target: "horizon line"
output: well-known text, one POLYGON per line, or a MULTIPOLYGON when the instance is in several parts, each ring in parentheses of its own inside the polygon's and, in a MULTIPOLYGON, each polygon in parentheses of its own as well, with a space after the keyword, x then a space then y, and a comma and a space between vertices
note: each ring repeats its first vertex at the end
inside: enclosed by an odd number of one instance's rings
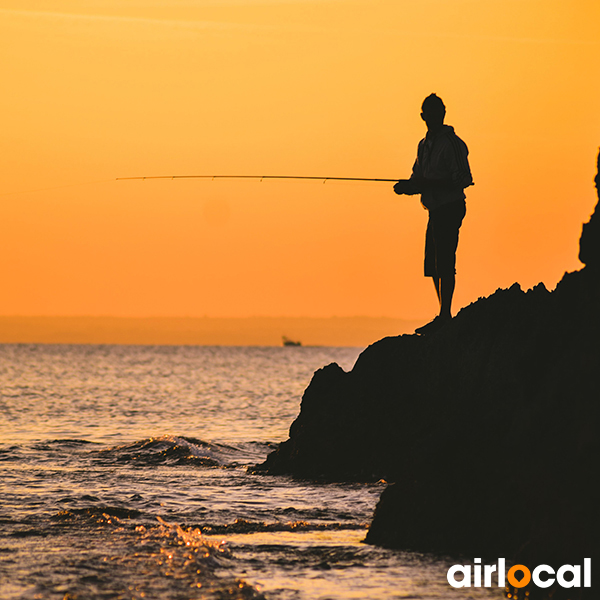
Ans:
POLYGON ((35 319, 131 319, 136 320, 159 319, 183 319, 196 320, 200 319, 213 320, 238 320, 261 319, 293 319, 316 320, 347 319, 382 319, 412 321, 422 320, 427 317, 398 317, 383 315, 374 316, 361 314, 349 315, 309 316, 285 315, 260 315, 238 316, 212 316, 208 315, 196 316, 184 315, 186 316, 161 315, 139 316, 115 315, 92 315, 88 314, 82 315, 65 314, 61 315, 50 315, 36 314, 32 315, 16 314, 0 314, 0 319, 24 319, 28 318, 35 319))

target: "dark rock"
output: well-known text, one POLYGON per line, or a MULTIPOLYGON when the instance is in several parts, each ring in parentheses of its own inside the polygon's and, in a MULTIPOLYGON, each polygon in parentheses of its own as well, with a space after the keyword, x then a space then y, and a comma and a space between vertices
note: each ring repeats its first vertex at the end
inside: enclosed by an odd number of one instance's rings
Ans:
MULTIPOLYGON (((470 556, 505 557, 533 567, 539 564, 582 564, 584 557, 600 558, 600 436, 600 248, 598 207, 582 234, 581 255, 587 267, 565 275, 552 293, 541 284, 524 293, 518 284, 469 305, 437 333, 421 337, 408 335, 386 338, 365 349, 349 374, 333 363, 317 372, 303 397, 300 414, 290 429, 290 438, 256 470, 302 477, 369 481, 383 478, 394 483, 383 492, 367 537, 369 543, 398 548, 470 556)), ((554 599, 580 597, 560 588, 542 591, 554 599)), ((541 590, 530 589, 530 599, 541 590)))

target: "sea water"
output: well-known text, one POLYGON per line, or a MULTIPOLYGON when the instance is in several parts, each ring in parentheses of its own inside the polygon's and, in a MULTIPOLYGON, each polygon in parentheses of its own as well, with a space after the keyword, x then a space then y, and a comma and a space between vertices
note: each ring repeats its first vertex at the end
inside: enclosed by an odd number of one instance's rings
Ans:
POLYGON ((38 345, 2 345, 0 353, 0 599, 176 599, 367 600, 501 597, 499 590, 454 590, 446 582, 446 571, 455 559, 378 548, 361 543, 384 484, 330 484, 248 473, 246 467, 260 462, 284 439, 299 410, 301 396, 315 370, 334 361, 349 371, 360 352, 355 348, 38 345))

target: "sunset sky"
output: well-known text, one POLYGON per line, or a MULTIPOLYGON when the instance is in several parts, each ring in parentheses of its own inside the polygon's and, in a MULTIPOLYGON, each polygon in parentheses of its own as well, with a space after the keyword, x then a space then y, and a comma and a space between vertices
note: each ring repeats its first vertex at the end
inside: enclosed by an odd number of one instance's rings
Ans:
POLYGON ((468 145, 475 186, 467 190, 468 213, 461 231, 455 310, 516 281, 525 289, 543 281, 552 290, 565 271, 582 268, 577 258, 579 234, 597 202, 593 182, 600 132, 600 1, 591 0, 0 0, 0 72, 2 77, 0 155, 0 315, 178 316, 382 316, 411 319, 432 318, 437 308, 432 283, 421 274, 426 213, 416 197, 396 197, 389 184, 251 181, 115 181, 116 177, 188 174, 267 174, 399 178, 408 177, 425 127, 419 116, 422 98, 435 91, 447 105, 447 122, 468 145))

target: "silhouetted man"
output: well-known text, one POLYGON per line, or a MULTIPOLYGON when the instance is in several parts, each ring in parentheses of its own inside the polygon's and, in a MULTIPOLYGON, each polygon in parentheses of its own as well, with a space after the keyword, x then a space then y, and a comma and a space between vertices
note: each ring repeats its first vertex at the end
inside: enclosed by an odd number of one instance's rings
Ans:
POLYGON ((425 276, 432 277, 440 307, 439 315, 431 322, 414 330, 418 333, 430 333, 439 329, 452 318, 451 311, 452 300, 455 287, 455 266, 459 232, 466 210, 464 189, 473 184, 468 159, 468 150, 466 145, 454 132, 453 128, 444 124, 445 106, 437 95, 432 94, 423 101, 421 116, 427 126, 427 136, 419 142, 417 156, 410 179, 397 181, 393 189, 398 194, 421 194, 421 202, 429 212, 425 249, 425 276))

